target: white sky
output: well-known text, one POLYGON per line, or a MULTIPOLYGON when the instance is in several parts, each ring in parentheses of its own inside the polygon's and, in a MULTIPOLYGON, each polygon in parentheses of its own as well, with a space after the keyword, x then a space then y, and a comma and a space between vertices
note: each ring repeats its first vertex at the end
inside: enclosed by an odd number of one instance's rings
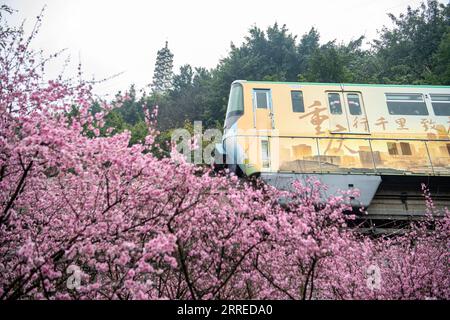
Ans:
MULTIPOLYGON (((163 46, 166 38, 169 42, 169 47, 174 54, 175 72, 182 64, 211 68, 216 66, 219 60, 228 54, 230 42, 240 45, 252 24, 264 29, 275 22, 286 25, 292 33, 300 36, 314 26, 320 31, 322 43, 334 39, 346 41, 365 35, 369 39, 376 37, 376 31, 384 25, 390 25, 386 12, 397 14, 405 11, 408 5, 416 7, 422 0, 318 0, 314 1, 290 0, 228 0, 224 1, 204 0, 155 0, 4 0, 4 2, 19 11, 9 21, 14 24, 26 19, 25 27, 29 30, 34 22, 34 18, 40 11, 43 6, 47 5, 42 27, 33 47, 49 53, 66 48, 74 66, 81 60, 86 77, 100 79, 123 71, 122 75, 97 86, 95 91, 100 94, 114 94, 119 90, 126 90, 132 82, 140 89, 151 82, 157 50, 163 46)), ((50 66, 50 74, 61 70, 61 62, 50 66)), ((69 73, 75 70, 69 68, 69 73)))

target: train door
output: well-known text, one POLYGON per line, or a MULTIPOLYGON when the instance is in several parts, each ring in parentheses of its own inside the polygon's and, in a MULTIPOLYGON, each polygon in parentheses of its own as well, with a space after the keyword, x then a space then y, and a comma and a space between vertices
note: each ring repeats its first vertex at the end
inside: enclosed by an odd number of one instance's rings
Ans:
POLYGON ((368 123, 367 117, 363 103, 361 93, 357 92, 343 92, 344 103, 347 114, 350 132, 357 134, 366 134, 370 133, 368 123))
POLYGON ((272 99, 271 89, 253 89, 253 103, 254 127, 258 130, 270 130, 274 129, 274 119, 272 99))
POLYGON ((327 94, 329 110, 330 114, 330 133, 346 133, 350 132, 349 124, 347 114, 343 104, 343 98, 341 92, 328 92, 327 94))
POLYGON ((347 92, 345 91, 341 92, 327 92, 330 115, 330 133, 343 133, 366 134, 370 133, 366 114, 362 100, 361 94, 358 92, 347 92))

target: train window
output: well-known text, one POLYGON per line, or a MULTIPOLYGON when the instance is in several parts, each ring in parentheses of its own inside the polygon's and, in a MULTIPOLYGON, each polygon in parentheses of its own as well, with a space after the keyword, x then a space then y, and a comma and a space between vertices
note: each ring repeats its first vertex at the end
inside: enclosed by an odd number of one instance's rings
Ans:
POLYGON ((261 144, 262 163, 263 168, 269 168, 270 166, 269 146, 269 141, 267 140, 263 140, 262 139, 261 144))
POLYGON ((231 87, 228 104, 226 117, 225 122, 225 128, 230 128, 244 113, 243 89, 242 85, 238 83, 234 83, 231 87))
POLYGON ((269 108, 270 102, 270 90, 266 89, 254 89, 254 103, 256 103, 256 108, 266 109, 269 108))
POLYGON ((387 142, 388 152, 391 155, 398 155, 398 153, 397 144, 393 142, 387 142))
POLYGON ((362 111, 359 96, 358 94, 347 94, 347 100, 349 108, 350 114, 353 115, 361 115, 362 113, 362 111))
POLYGON ((304 106, 303 95, 302 91, 291 91, 291 97, 293 112, 303 112, 305 111, 304 106))
POLYGON ((429 114, 422 94, 412 94, 394 93, 392 94, 386 94, 386 100, 389 112, 392 115, 427 115, 429 114))
POLYGON ((400 146, 402 153, 402 155, 412 155, 411 148, 410 144, 405 142, 400 142, 400 146))
POLYGON ((398 144, 394 142, 387 142, 388 152, 391 155, 406 155, 408 156, 412 155, 412 152, 410 144, 406 142, 401 142, 398 144), (399 149, 398 146, 399 144, 401 153, 399 153, 399 149))
POLYGON ((342 114, 342 107, 340 98, 340 94, 336 93, 329 93, 328 96, 329 105, 331 114, 342 114))
POLYGON ((430 94, 432 105, 435 115, 440 116, 450 116, 450 95, 438 94, 430 94))
POLYGON ((230 116, 240 115, 244 113, 243 93, 243 89, 241 84, 237 83, 232 85, 229 97, 228 105, 227 110, 227 115, 230 116))

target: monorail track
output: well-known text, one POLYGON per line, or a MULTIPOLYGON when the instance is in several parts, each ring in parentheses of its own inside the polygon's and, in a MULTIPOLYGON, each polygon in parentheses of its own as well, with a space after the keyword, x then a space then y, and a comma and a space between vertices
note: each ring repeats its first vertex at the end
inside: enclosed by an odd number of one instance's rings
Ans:
POLYGON ((399 234, 411 222, 422 220, 425 218, 426 209, 426 201, 421 188, 422 182, 426 185, 431 195, 432 200, 435 207, 433 213, 436 218, 442 216, 444 207, 450 208, 450 179, 446 177, 425 176, 421 177, 401 176, 382 176, 382 181, 370 205, 366 210, 368 214, 358 215, 355 224, 358 225, 361 232, 375 235, 386 234, 399 234))

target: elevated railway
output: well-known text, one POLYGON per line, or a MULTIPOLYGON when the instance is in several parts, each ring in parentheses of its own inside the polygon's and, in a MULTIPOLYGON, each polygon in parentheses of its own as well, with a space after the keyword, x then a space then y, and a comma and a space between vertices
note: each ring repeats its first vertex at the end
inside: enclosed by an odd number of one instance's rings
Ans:
POLYGON ((423 182, 429 187, 437 208, 450 206, 450 86, 410 86, 351 84, 263 82, 239 80, 232 83, 225 124, 225 130, 222 143, 216 146, 216 154, 232 171, 247 176, 258 176, 268 183, 282 189, 289 188, 294 179, 305 179, 314 176, 329 187, 329 193, 352 188, 360 189, 361 195, 354 203, 355 209, 365 207, 368 214, 360 217, 369 228, 393 225, 413 219, 419 219, 425 214, 425 204, 421 188, 423 182))

